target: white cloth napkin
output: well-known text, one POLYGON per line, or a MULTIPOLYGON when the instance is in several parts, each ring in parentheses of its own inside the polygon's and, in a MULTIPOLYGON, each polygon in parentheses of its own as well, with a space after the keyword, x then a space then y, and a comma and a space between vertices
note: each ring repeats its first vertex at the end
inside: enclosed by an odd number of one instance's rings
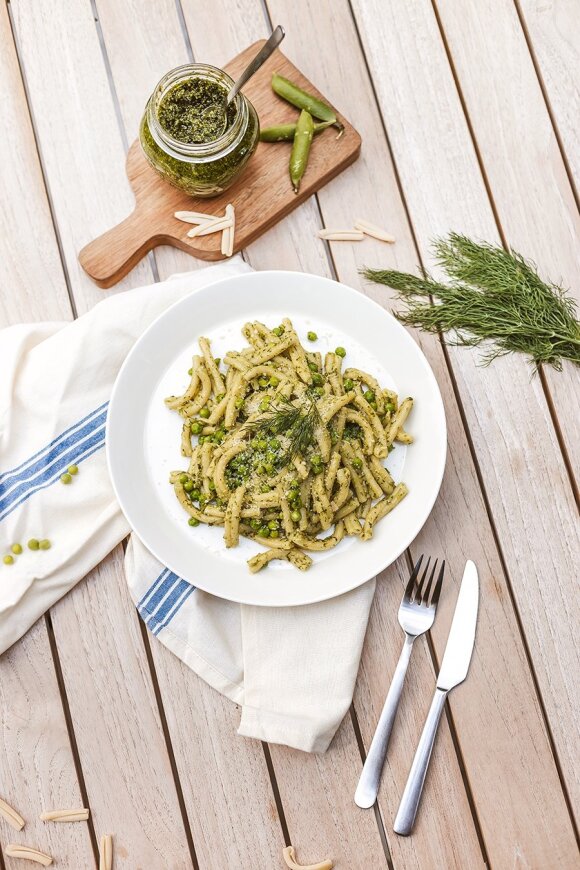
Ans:
MULTIPOLYGON (((187 294, 230 275, 250 270, 238 257, 228 263, 174 277, 165 282, 108 297, 75 322, 16 325, 0 331, 0 552, 7 555, 13 542, 21 543, 24 549, 11 566, 0 563, 0 653, 7 649, 54 603, 96 565, 128 534, 129 528, 112 492, 104 452, 106 412, 112 387, 123 360, 139 335, 162 311, 187 294), (25 545, 30 538, 51 540, 51 549, 32 551, 25 545), (80 468, 72 483, 64 486, 59 477, 72 464, 80 468)), ((375 584, 374 580, 339 598, 306 607, 268 608, 240 605, 206 594, 170 572, 153 557, 133 534, 126 552, 126 574, 132 598, 151 632, 214 688, 242 706, 239 734, 315 752, 325 751, 350 704, 375 584)))

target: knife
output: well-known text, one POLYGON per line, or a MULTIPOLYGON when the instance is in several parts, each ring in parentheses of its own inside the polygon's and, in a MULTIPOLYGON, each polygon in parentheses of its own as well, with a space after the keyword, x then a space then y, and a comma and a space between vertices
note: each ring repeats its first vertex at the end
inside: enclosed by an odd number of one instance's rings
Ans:
POLYGON ((464 681, 468 671, 474 644, 478 605, 479 586, 476 565, 471 561, 467 561, 464 572, 452 623, 437 682, 435 694, 426 721, 412 765, 394 824, 395 833, 407 837, 412 831, 433 747, 438 726, 449 691, 464 681))

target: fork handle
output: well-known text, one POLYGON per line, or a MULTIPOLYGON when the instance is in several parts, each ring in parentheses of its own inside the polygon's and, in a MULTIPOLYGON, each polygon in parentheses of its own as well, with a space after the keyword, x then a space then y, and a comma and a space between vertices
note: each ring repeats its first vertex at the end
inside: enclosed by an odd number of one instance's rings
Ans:
POLYGON ((393 828, 396 834, 407 836, 411 834, 418 808, 427 771, 438 727, 448 692, 444 690, 437 688, 423 729, 400 804, 393 828))
POLYGON ((395 718, 412 649, 414 637, 406 635, 405 641, 391 684, 359 781, 355 794, 355 803, 362 808, 370 808, 375 802, 388 745, 395 718))

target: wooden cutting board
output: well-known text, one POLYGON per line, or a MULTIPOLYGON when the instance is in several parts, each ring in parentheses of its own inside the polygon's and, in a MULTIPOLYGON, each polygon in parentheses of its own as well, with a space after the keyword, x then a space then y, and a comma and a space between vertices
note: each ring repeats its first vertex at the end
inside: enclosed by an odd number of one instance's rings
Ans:
MULTIPOLYGON (((135 198, 135 209, 129 217, 83 248, 79 255, 80 264, 100 287, 110 287, 124 277, 156 245, 170 244, 206 261, 225 259, 220 251, 221 233, 188 239, 186 235, 191 226, 176 219, 173 214, 181 209, 221 215, 229 201, 234 205, 236 217, 234 253, 244 248, 338 174, 358 157, 361 144, 360 134, 340 115, 346 129, 339 139, 335 128, 329 128, 316 136, 311 147, 309 164, 298 194, 293 193, 288 173, 291 143, 260 143, 238 181, 221 195, 210 198, 194 198, 173 187, 154 171, 146 161, 138 140, 129 148, 126 170, 135 198)), ((271 73, 277 72, 329 103, 325 96, 277 49, 244 88, 244 92, 257 110, 262 127, 297 121, 299 110, 277 97, 271 89, 271 73)), ((259 40, 225 66, 227 72, 235 79, 264 42, 259 40)))

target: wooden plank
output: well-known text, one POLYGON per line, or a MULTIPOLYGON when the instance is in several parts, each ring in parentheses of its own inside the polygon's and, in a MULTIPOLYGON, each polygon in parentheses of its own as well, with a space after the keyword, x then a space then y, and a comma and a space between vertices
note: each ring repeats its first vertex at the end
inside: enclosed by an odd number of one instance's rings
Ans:
POLYGON ((123 573, 123 551, 119 546, 92 574, 52 608, 51 612, 69 704, 72 712, 80 758, 86 773, 87 789, 91 800, 93 824, 98 838, 105 832, 114 835, 115 866, 127 868, 165 866, 184 870, 193 866, 184 837, 183 825, 155 697, 143 646, 138 616, 131 602, 123 573))
MULTIPOLYGON (((327 755, 315 759, 280 746, 271 746, 272 759, 291 838, 307 861, 329 854, 343 867, 376 866, 381 860, 371 814, 360 811, 354 804, 353 797, 360 769, 360 763, 351 722, 346 718, 327 755)), ((453 856, 459 854, 465 865, 478 866, 481 856, 453 746, 449 734, 444 734, 439 747, 446 762, 436 773, 435 790, 447 794, 449 807, 457 826, 453 840, 461 845, 454 846, 447 832, 435 818, 422 825, 413 841, 400 841, 390 846, 400 855, 400 866, 406 866, 407 855, 421 855, 426 867, 432 855, 445 856, 444 866, 454 867, 453 856)), ((298 215, 302 222, 275 229, 248 249, 249 260, 258 268, 288 268, 330 274, 325 246, 316 237, 319 221, 316 205, 313 201, 302 207, 298 215)), ((184 11, 194 46, 197 37, 204 48, 204 58, 218 64, 223 63, 230 44, 224 45, 223 33, 239 33, 238 38, 250 40, 261 34, 263 25, 258 18, 259 4, 247 1, 233 20, 231 7, 223 3, 213 3, 210 20, 200 15, 197 7, 185 6, 184 11), (216 20, 224 23, 215 27, 216 20)), ((423 666, 417 686, 422 686, 424 698, 428 698, 432 685, 426 649, 419 653, 423 666)), ((344 180, 352 190, 365 172, 357 166, 345 173, 344 180)), ((383 663, 383 653, 380 647, 366 648, 379 671, 383 663)), ((412 708, 410 712, 417 734, 423 725, 422 708, 412 708)), ((290 14, 287 8, 275 10, 276 20, 287 22, 290 14)), ((388 617, 396 618, 396 609, 389 611, 388 617)), ((359 162, 365 161, 366 144, 359 162)))
MULTIPOLYGON (((24 830, 16 832, 3 821, 0 836, 3 848, 8 843, 23 843, 45 851, 63 868, 94 867, 95 863, 87 822, 62 825, 41 822, 39 814, 47 810, 84 806, 76 773, 51 654, 45 622, 41 618, 29 632, 0 659, 0 698, 1 746, 0 759, 1 796, 20 813, 26 822, 24 830)), ((17 870, 21 865, 19 859, 4 857, 6 870, 17 870)))
MULTIPOLYGON (((437 621, 433 639, 438 656, 442 651, 451 607, 466 557, 474 558, 480 566, 484 590, 478 628, 480 639, 469 680, 450 702, 458 725, 459 743, 491 863, 510 866, 519 844, 525 843, 525 854, 531 863, 550 863, 548 844, 553 838, 553 825, 560 827, 562 855, 569 859, 573 846, 573 834, 544 728, 510 596, 479 487, 446 365, 437 342, 427 338, 420 341, 430 360, 443 393, 448 416, 450 456, 442 494, 417 544, 424 552, 443 552, 450 562, 450 596, 437 621), (514 738, 509 718, 515 712, 525 716, 526 730, 514 738), (481 741, 483 732, 494 755, 481 765, 481 741), (554 810, 548 821, 546 806, 554 810)), ((398 240, 394 246, 333 244, 332 253, 341 279, 358 284, 357 268, 366 263, 415 270, 417 260, 389 155, 378 125, 371 90, 347 3, 333 4, 330 17, 319 4, 301 3, 285 9, 288 53, 353 121, 363 136, 362 157, 354 167, 318 194, 326 224, 341 225, 361 214, 391 229, 398 240), (320 51, 313 41, 323 33, 340 52, 320 51)), ((407 79, 406 56, 425 35, 415 29, 416 3, 402 16, 398 5, 364 3, 364 19, 377 50, 370 54, 375 82, 395 93, 407 79), (409 29, 400 45, 392 46, 403 23, 409 29)), ((403 102, 384 116, 405 131, 396 151, 406 150, 418 162, 413 166, 415 185, 435 205, 441 206, 441 190, 445 191, 445 211, 466 204, 469 176, 462 175, 463 187, 449 191, 440 173, 431 186, 426 165, 434 137, 432 117, 419 135, 412 135, 413 127, 431 89, 416 86, 421 67, 429 68, 428 58, 424 51, 414 58, 413 86, 403 102)), ((534 413, 551 443, 545 404, 534 413)), ((545 533, 535 524, 538 539, 524 545, 532 550, 546 545, 545 533)), ((494 416, 490 415, 484 436, 502 443, 495 433, 494 416)), ((497 460, 500 468, 510 469, 509 454, 506 448, 497 460)), ((384 304, 388 294, 375 286, 367 290, 384 304)), ((274 18, 281 18, 282 6, 272 1, 269 6, 274 18)), ((474 367, 468 350, 462 360, 468 372, 474 367)), ((556 454, 552 462, 565 479, 561 461, 556 454)), ((445 227, 430 226, 423 238, 425 244, 430 234, 445 227)), ((449 152, 460 165, 463 149, 449 152)), ((444 129, 456 130, 446 114, 444 129)), ((554 540, 561 529, 554 517, 554 540)), ((356 4, 357 17, 361 25, 360 4, 356 4)), ((527 403, 539 401, 533 392, 527 403)), ((465 406, 470 396, 460 394, 465 406)), ((416 221, 414 204, 410 218, 416 221)))
POLYGON ((578 78, 578 69, 580 65, 580 48, 578 36, 580 29, 580 6, 573 0, 558 0, 552 3, 540 3, 535 0, 517 0, 516 4, 534 57, 541 83, 568 162, 576 190, 580 189, 580 134, 577 121, 580 102, 580 84, 578 78))
MULTIPOLYGON (((19 811, 27 825, 18 833, 2 821, 0 839, 3 847, 9 842, 29 843, 51 853, 62 867, 93 867, 94 857, 87 823, 48 826, 39 819, 40 812, 49 809, 78 806, 83 804, 54 668, 46 622, 41 618, 25 636, 0 658, 0 795, 19 811)), ((0 100, 0 184, 4 195, 0 214, 0 324, 4 326, 24 320, 70 318, 71 311, 28 112, 6 6, 0 6, 0 77, 2 96, 0 100)), ((17 859, 5 858, 2 866, 14 870, 20 863, 17 859)), ((10 583, 10 568, 3 568, 2 583, 10 583)))
MULTIPOLYGON (((191 867, 188 844, 169 767, 168 755, 160 734, 154 707, 147 659, 141 641, 135 642, 134 607, 119 591, 118 551, 55 608, 55 638, 66 669, 65 683, 71 694, 70 715, 87 747, 94 738, 99 754, 81 759, 86 786, 95 819, 114 822, 114 832, 121 838, 122 850, 117 850, 116 862, 132 868, 137 856, 150 856, 165 845, 172 867, 191 867), (131 767, 109 772, 121 782, 128 804, 139 809, 139 815, 120 808, 114 820, 110 811, 115 805, 105 775, 109 765, 95 763, 95 758, 116 758, 124 746, 122 761, 131 758, 131 767), (96 638, 91 653, 91 673, 99 676, 96 691, 88 692, 80 677, 82 666, 75 658, 84 643, 79 626, 96 638), (135 745, 136 709, 141 699, 145 713, 138 723, 141 746, 135 745), (121 680, 125 666, 139 676, 132 688, 121 680), (139 763, 147 746, 155 747, 156 757, 152 764, 139 763), (100 697, 115 699, 115 712, 99 706, 100 697), (125 626, 125 631, 111 632, 112 616, 125 626), (124 705, 133 715, 123 716, 124 705), (91 596, 98 593, 98 607, 91 596), (141 809, 148 795, 148 809, 141 809), (162 829, 164 844, 157 840, 162 829)), ((37 130, 68 273, 72 277, 77 310, 84 311, 103 297, 78 267, 75 250, 130 208, 131 195, 123 172, 124 153, 90 5, 71 2, 40 11, 26 0, 11 5, 37 130), (66 48, 63 52, 62 34, 67 34, 66 48)), ((144 262, 125 283, 124 287, 153 279, 150 267, 144 262)))
MULTIPOLYGON (((469 14, 463 15, 454 3, 443 0, 439 5, 439 13, 460 82, 504 233, 509 245, 535 259, 542 273, 570 288, 579 302, 578 272, 580 267, 580 217, 535 71, 514 6, 495 0, 469 9, 469 14)), ((558 421, 574 473, 580 475, 580 440, 577 436, 577 408, 579 396, 577 370, 569 363, 560 375, 547 366, 544 373, 557 411, 558 421)))

